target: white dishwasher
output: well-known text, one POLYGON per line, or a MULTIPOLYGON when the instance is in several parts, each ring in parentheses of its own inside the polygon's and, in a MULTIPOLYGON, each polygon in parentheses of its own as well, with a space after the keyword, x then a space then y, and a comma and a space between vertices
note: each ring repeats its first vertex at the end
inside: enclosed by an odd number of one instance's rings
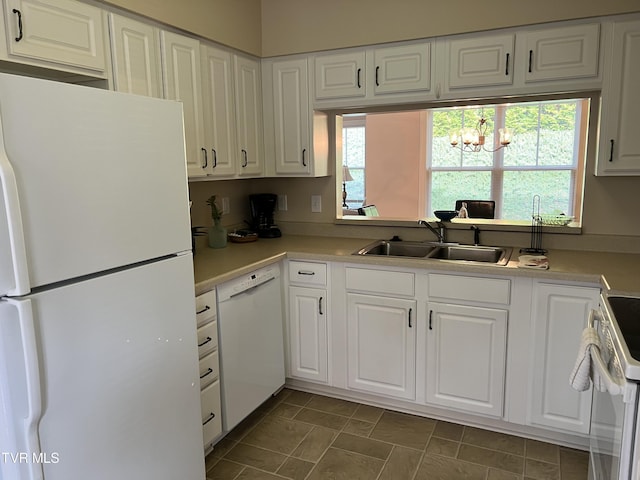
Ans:
POLYGON ((280 278, 280 266, 275 264, 242 276, 217 286, 219 341, 223 431, 228 432, 246 417, 257 407, 283 386, 285 381, 283 333, 282 290, 280 278))

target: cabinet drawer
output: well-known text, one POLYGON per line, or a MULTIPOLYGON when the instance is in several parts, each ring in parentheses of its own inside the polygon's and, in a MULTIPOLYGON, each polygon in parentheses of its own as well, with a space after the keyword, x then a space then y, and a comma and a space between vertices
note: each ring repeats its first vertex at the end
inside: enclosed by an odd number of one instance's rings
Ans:
POLYGON ((311 285, 317 285, 322 286, 326 285, 327 269, 326 264, 320 263, 303 262, 295 261, 289 261, 289 278, 290 282, 311 285))
POLYGON ((216 350, 201 359, 199 363, 200 389, 203 389, 214 381, 219 378, 219 366, 218 351, 216 350))
POLYGON ((201 415, 203 426, 203 443, 205 447, 213 441, 222 431, 220 394, 220 382, 216 381, 203 390, 201 394, 201 415))
POLYGON ((403 272, 380 270, 346 267, 346 286, 347 290, 353 290, 379 293, 385 295, 393 295, 414 296, 415 292, 415 274, 408 272, 403 272))
POLYGON ((216 290, 212 290, 196 297, 196 312, 197 326, 200 327, 213 320, 216 318, 216 290))
POLYGON ((217 321, 213 321, 199 328, 197 332, 198 344, 198 348, 199 358, 202 358, 209 353, 216 349, 218 344, 217 342, 218 338, 217 333, 217 321))
POLYGON ((510 304, 510 280, 481 277, 470 277, 454 275, 440 274, 428 274, 428 291, 429 297, 435 297, 448 299, 473 301, 506 305, 510 304))

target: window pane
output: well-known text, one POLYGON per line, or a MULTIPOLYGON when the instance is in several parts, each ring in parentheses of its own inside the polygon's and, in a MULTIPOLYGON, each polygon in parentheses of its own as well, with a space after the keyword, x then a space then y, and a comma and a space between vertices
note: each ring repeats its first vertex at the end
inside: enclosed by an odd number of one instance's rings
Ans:
POLYGON ((573 166, 575 157, 574 153, 574 149, 576 109, 576 102, 569 103, 560 103, 542 104, 540 111, 540 130, 538 159, 539 165, 548 166, 552 165, 561 166, 573 166))
POLYGON ((570 171, 505 171, 503 187, 503 207, 502 218, 517 220, 531 220, 533 199, 534 195, 540 195, 540 214, 563 214, 572 215, 572 200, 570 196, 571 192, 572 175, 570 171))
POLYGON ((485 146, 488 151, 482 150, 478 152, 463 152, 463 166, 468 168, 479 167, 492 167, 495 155, 490 151, 494 149, 494 126, 495 108, 491 108, 471 109, 464 111, 464 128, 474 131, 478 131, 485 134, 485 146), (484 125, 480 126, 480 119, 485 119, 484 125))
MULTIPOLYGON (((491 173, 487 171, 471 172, 464 171, 448 172, 441 172, 433 171, 432 176, 431 210, 454 210, 456 200, 465 199, 491 199, 491 173)), ((427 212, 427 215, 431 216, 431 212, 427 212)))
POLYGON ((512 132, 512 141, 510 145, 503 149, 504 155, 504 163, 505 167, 523 166, 537 166, 537 160, 538 129, 539 115, 539 109, 538 105, 529 105, 527 106, 513 106, 507 107, 505 115, 505 126, 512 132))
POLYGON ((352 167, 364 168, 365 164, 365 126, 360 127, 351 127, 343 129, 343 164, 352 167))
POLYGON ((452 147, 450 141, 450 135, 455 132, 459 132, 462 128, 463 122, 463 111, 458 109, 434 110, 432 118, 433 131, 432 142, 432 150, 430 160, 433 168, 454 167, 460 167, 462 164, 462 154, 460 150, 452 147))
POLYGON ((354 180, 346 183, 347 199, 347 203, 350 208, 357 208, 362 206, 365 197, 364 188, 364 169, 350 168, 350 172, 353 179, 354 180))

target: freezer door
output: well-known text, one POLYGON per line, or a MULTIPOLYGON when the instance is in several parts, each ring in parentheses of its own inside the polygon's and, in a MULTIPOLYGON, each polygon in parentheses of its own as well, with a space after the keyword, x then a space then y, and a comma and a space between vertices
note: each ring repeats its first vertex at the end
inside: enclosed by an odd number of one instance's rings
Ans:
POLYGON ((0 73, 0 268, 0 296, 25 295, 32 288, 191 249, 182 105, 175 102, 0 73))
POLYGON ((177 257, 17 299, 0 300, 0 452, 4 453, 0 466, 0 480, 67 479, 118 480, 202 480, 205 476, 202 446, 202 431, 193 280, 191 255, 177 257))

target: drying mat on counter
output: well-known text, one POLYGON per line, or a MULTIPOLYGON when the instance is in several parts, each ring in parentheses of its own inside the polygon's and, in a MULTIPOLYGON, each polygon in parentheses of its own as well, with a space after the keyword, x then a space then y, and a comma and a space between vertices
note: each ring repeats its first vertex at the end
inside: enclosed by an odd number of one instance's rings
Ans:
POLYGON ((228 240, 233 243, 247 243, 257 241, 258 237, 257 233, 239 230, 238 231, 231 233, 227 235, 228 240))
POLYGON ((541 269, 549 269, 549 261, 547 256, 541 255, 523 255, 518 257, 519 262, 517 266, 518 268, 541 269))

